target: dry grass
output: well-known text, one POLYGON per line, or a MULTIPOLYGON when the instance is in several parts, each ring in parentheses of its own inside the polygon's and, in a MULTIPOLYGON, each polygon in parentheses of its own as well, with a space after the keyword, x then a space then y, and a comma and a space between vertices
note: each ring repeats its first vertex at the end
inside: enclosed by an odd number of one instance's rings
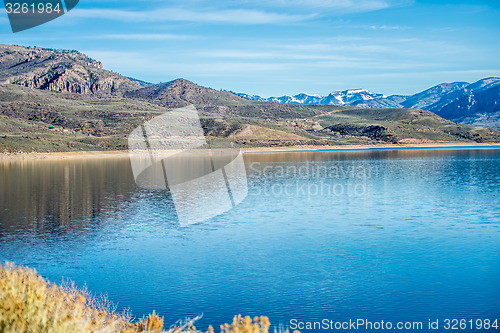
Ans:
POLYGON ((116 314, 114 310, 106 300, 92 297, 85 289, 79 290, 69 283, 60 286, 49 283, 34 270, 16 266, 11 263, 0 266, 0 332, 49 332, 53 333, 80 332, 137 332, 136 325, 131 323, 131 317, 126 314, 116 314))
POLYGON ((222 325, 220 327, 222 333, 268 333, 269 331, 270 323, 268 318, 263 316, 254 318, 253 323, 251 318, 247 316, 245 317, 238 315, 233 318, 232 324, 228 324, 222 325))
MULTIPOLYGON (((94 297, 85 289, 77 289, 73 283, 68 281, 60 286, 48 282, 33 269, 16 266, 10 262, 0 266, 0 333, 19 333, 24 332, 49 333, 94 332, 98 333, 117 332, 127 333, 140 332, 199 333, 194 324, 200 317, 177 322, 168 329, 164 329, 164 319, 154 312, 147 317, 134 322, 130 313, 116 313, 114 306, 104 297, 94 297)), ((239 315, 234 317, 232 324, 221 325, 221 333, 269 333, 270 324, 267 317, 257 317, 253 319, 239 315)), ((209 326, 207 333, 214 333, 213 327, 209 326)), ((278 331, 289 333, 282 329, 278 331)))

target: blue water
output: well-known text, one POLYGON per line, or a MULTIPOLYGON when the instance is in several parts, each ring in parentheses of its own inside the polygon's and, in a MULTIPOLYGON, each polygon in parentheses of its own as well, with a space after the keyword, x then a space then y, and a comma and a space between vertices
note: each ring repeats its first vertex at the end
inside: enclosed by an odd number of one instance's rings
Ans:
POLYGON ((187 316, 203 315, 198 328, 229 322, 235 314, 269 316, 273 324, 290 325, 290 320, 305 321, 364 319, 374 321, 419 321, 427 325, 429 319, 500 319, 500 150, 464 150, 367 151, 271 153, 246 155, 249 190, 247 198, 233 210, 203 223, 185 227, 179 227, 172 201, 166 192, 139 189, 135 185, 127 159, 4 162, 0 163, 0 261, 9 261, 35 268, 54 283, 68 277, 97 294, 105 293, 120 309, 129 308, 137 318, 156 310, 170 323, 187 316))

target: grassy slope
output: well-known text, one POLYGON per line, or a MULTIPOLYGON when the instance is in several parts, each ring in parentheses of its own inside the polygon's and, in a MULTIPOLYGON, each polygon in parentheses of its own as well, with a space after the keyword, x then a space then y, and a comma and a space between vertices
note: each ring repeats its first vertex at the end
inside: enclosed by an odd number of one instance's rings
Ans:
POLYGON ((165 112, 165 108, 141 102, 136 102, 120 98, 112 98, 100 99, 89 96, 42 91, 13 85, 0 85, 0 151, 61 151, 84 150, 107 150, 126 149, 126 136, 131 130, 145 121, 165 112), (53 130, 48 128, 54 126, 53 130))
MULTIPOLYGON (((500 132, 452 123, 429 112, 409 109, 366 109, 347 107, 282 105, 273 103, 261 103, 244 100, 227 92, 218 92, 204 88, 199 92, 191 92, 196 103, 201 115, 202 124, 209 139, 221 141, 232 141, 245 146, 276 146, 306 144, 327 145, 384 143, 386 136, 374 136, 366 127, 376 125, 393 139, 387 142, 404 142, 409 139, 425 142, 441 141, 452 142, 500 142, 500 132), (326 127, 331 127, 328 132, 322 129, 326 127)), ((98 98, 94 96, 37 90, 10 84, 0 85, 0 152, 22 152, 122 150, 127 148, 127 135, 136 127, 148 120, 169 110, 169 106, 160 100, 116 97, 98 98)))
POLYGON ((386 127, 391 132, 395 134, 400 141, 411 139, 426 141, 477 142, 499 142, 500 137, 498 131, 487 128, 482 128, 466 125, 458 124, 440 117, 431 112, 414 109, 377 109, 355 108, 347 108, 341 111, 336 111, 314 117, 314 119, 318 121, 325 127, 334 124, 348 123, 378 125, 386 127))

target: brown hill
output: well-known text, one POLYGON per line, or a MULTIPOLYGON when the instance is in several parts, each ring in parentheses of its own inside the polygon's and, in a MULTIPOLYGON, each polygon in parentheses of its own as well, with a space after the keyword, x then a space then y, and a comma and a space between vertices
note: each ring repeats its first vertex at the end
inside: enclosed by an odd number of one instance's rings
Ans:
POLYGON ((249 105, 248 101, 232 93, 225 91, 218 91, 197 85, 190 81, 183 79, 177 79, 172 81, 149 86, 141 89, 127 92, 124 96, 131 98, 144 100, 167 106, 179 107, 194 104, 201 106, 224 104, 249 105))
POLYGON ((321 113, 319 108, 307 106, 291 105, 250 101, 228 91, 220 91, 198 85, 190 81, 183 79, 177 79, 172 81, 149 86, 144 88, 125 93, 125 97, 157 104, 166 107, 180 107, 193 104, 200 110, 206 113, 212 113, 227 116, 238 116, 256 118, 276 121, 282 119, 293 119, 313 116, 321 113))
POLYGON ((0 82, 16 84, 27 87, 54 91, 87 94, 122 94, 126 91, 140 88, 142 84, 112 72, 104 70, 101 63, 77 51, 71 50, 57 50, 34 47, 28 47, 0 44, 0 82))

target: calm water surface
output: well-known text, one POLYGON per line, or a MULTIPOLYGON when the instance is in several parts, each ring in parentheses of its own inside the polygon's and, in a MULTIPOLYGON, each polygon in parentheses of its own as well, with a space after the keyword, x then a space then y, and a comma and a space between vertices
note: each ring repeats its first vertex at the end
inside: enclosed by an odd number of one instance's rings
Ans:
POLYGON ((105 293, 120 309, 128 307, 137 318, 156 309, 169 324, 183 317, 205 314, 198 327, 231 321, 233 314, 268 315, 273 323, 288 324, 290 320, 315 321, 326 318, 338 321, 360 318, 376 321, 426 321, 441 318, 500 318, 500 150, 424 150, 420 151, 374 151, 248 154, 245 158, 250 192, 244 202, 231 211, 205 222, 187 227, 179 226, 172 201, 167 192, 142 190, 135 185, 128 159, 37 161, 0 161, 0 261, 9 261, 35 268, 45 277, 57 283, 66 277, 98 294, 105 293))

